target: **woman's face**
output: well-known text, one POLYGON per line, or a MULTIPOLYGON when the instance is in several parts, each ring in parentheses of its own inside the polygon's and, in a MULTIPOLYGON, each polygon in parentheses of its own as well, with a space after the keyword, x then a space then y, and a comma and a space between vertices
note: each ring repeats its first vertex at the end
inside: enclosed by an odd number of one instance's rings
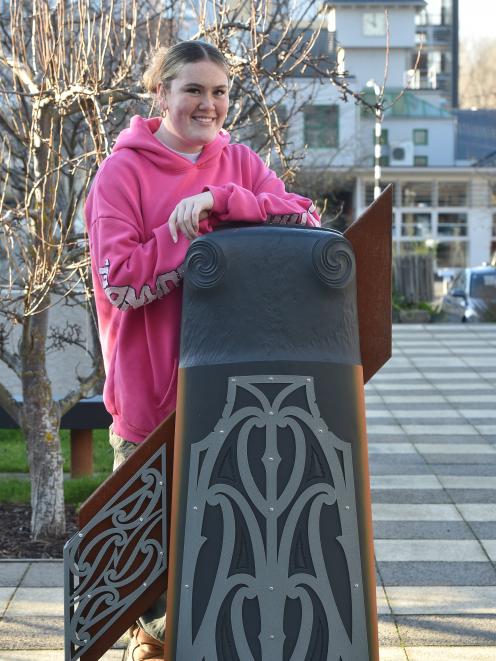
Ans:
POLYGON ((228 78, 224 70, 218 65, 208 60, 203 60, 198 62, 185 64, 176 78, 172 80, 168 90, 162 86, 159 92, 164 100, 163 107, 167 111, 164 122, 171 144, 167 145, 173 149, 187 153, 199 152, 203 146, 213 141, 222 127, 227 114, 229 101, 228 78))

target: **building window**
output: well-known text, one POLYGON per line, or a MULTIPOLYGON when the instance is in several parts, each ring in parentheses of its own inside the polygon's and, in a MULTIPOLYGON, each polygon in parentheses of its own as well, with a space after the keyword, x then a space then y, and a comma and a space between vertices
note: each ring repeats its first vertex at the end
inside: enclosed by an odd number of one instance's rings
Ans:
POLYGON ((425 239, 432 237, 432 230, 431 213, 402 213, 401 233, 402 237, 413 237, 425 239))
POLYGON ((436 269, 447 268, 461 268, 466 267, 468 258, 468 241, 458 241, 455 240, 451 241, 439 242, 436 246, 436 269))
POLYGON ((468 222, 466 213, 439 213, 438 218, 438 236, 467 237, 467 230, 468 222))
POLYGON ((439 182, 438 189, 438 205, 442 207, 464 207, 468 205, 468 182, 439 182))
POLYGON ((374 12, 365 12, 363 15, 363 34, 366 36, 385 36, 386 32, 386 16, 384 11, 376 11, 374 12))
MULTIPOLYGON (((367 183, 365 186, 365 206, 369 206, 374 200, 374 183, 367 183)), ((385 182, 381 181, 380 187, 382 192, 391 182, 385 182)))
POLYGON ((419 167, 427 167, 428 165, 428 157, 424 155, 418 155, 414 156, 414 166, 419 167))
POLYGON ((428 130, 426 129, 414 129, 413 132, 413 141, 415 145, 427 145, 428 143, 428 130))
MULTIPOLYGON (((379 143, 382 147, 388 145, 388 129, 386 129, 382 128, 381 130, 379 143)), ((376 137, 375 139, 375 131, 376 130, 372 131, 372 142, 375 146, 376 137)))
POLYGON ((407 207, 423 207, 432 206, 432 182, 424 182, 418 181, 416 182, 406 182, 402 184, 401 191, 401 205, 407 207))
POLYGON ((337 105, 321 105, 317 106, 304 106, 304 136, 305 144, 310 148, 335 148, 339 146, 339 110, 337 105))

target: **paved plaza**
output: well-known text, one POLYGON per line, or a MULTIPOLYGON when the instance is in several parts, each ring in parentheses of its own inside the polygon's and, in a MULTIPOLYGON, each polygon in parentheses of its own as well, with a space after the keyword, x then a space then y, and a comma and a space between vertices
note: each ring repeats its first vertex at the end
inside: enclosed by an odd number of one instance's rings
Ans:
MULTIPOLYGON (((496 325, 431 325, 395 325, 393 358, 366 387, 366 398, 376 557, 381 661, 496 661, 496 325)), ((60 561, 0 562, 0 661, 63 661, 62 565, 60 561)), ((107 654, 104 661, 122 661, 122 644, 107 654)))

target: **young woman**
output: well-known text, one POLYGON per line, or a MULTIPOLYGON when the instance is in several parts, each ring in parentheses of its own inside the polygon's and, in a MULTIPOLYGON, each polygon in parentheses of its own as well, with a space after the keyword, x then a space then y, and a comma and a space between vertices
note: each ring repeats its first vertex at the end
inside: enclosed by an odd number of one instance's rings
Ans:
MULTIPOLYGON (((106 376, 104 402, 113 419, 110 435, 117 466, 175 409, 180 330, 182 265, 191 240, 226 221, 276 222, 318 225, 319 219, 311 200, 286 192, 282 181, 246 145, 230 144, 229 134, 222 129, 229 107, 229 65, 221 52, 210 44, 198 42, 180 42, 168 50, 159 49, 144 77, 145 88, 156 96, 162 116, 149 119, 134 115, 128 128, 121 132, 111 154, 102 164, 94 180, 85 208, 90 245, 94 287, 106 376)), ((131 661, 160 659, 164 634, 164 601, 141 618, 128 652, 131 661)))

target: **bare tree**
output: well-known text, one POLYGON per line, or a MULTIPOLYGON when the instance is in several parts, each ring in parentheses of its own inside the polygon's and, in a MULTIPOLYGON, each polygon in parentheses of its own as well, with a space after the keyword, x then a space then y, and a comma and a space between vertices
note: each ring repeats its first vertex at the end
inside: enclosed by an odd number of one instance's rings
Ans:
POLYGON ((293 178, 301 155, 292 151, 286 140, 287 121, 299 108, 296 79, 309 74, 338 86, 344 98, 360 96, 349 89, 345 77, 336 73, 334 58, 322 44, 324 17, 318 0, 302 0, 291 13, 287 0, 211 1, 202 0, 191 5, 181 0, 139 2, 135 0, 58 0, 10 0, 10 4, 2 3, 0 18, 0 124, 2 131, 0 178, 0 275, 1 309, 0 358, 22 382, 22 404, 0 383, 0 405, 16 420, 26 437, 32 488, 32 537, 64 535, 65 529, 62 463, 59 435, 60 417, 81 398, 92 392, 102 379, 101 359, 95 342, 90 373, 80 377, 78 386, 56 402, 47 372, 47 350, 52 346, 62 347, 68 343, 83 345, 80 332, 73 325, 64 332, 50 330, 50 314, 53 306, 67 300, 72 304, 91 299, 87 247, 81 214, 85 193, 98 165, 110 153, 114 138, 135 111, 146 115, 145 103, 149 101, 140 84, 146 56, 155 46, 166 45, 179 37, 203 38, 217 45, 226 53, 233 67, 232 109, 227 126, 235 139, 253 139, 268 161, 275 156, 282 176, 293 178), (15 349, 8 338, 16 327, 21 329, 19 346, 15 349))
POLYGON ((133 0, 127 3, 101 2, 89 3, 10 0, 9 9, 0 15, 0 123, 2 130, 2 150, 0 202, 1 229, 0 238, 4 261, 1 284, 3 328, 0 358, 16 374, 22 385, 22 404, 4 386, 0 385, 0 404, 20 426, 26 438, 31 481, 32 537, 64 535, 65 529, 62 463, 59 435, 60 417, 81 398, 92 392, 103 376, 99 351, 92 352, 93 367, 89 374, 79 378, 79 386, 55 402, 45 360, 51 344, 80 343, 80 334, 73 330, 62 337, 50 332, 49 322, 51 307, 61 300, 76 302, 89 290, 87 249, 81 219, 81 204, 94 168, 109 152, 113 133, 119 128, 131 106, 140 100, 137 83, 145 52, 139 45, 163 38, 163 24, 156 15, 138 16, 138 2, 133 0), (21 329, 19 347, 14 349, 7 339, 17 324, 21 329))
POLYGON ((460 56, 461 63, 459 84, 460 88, 460 107, 465 108, 490 109, 496 108, 496 73, 494 65, 494 59, 496 55, 496 45, 493 40, 484 40, 475 44, 466 44, 462 46, 460 56))

